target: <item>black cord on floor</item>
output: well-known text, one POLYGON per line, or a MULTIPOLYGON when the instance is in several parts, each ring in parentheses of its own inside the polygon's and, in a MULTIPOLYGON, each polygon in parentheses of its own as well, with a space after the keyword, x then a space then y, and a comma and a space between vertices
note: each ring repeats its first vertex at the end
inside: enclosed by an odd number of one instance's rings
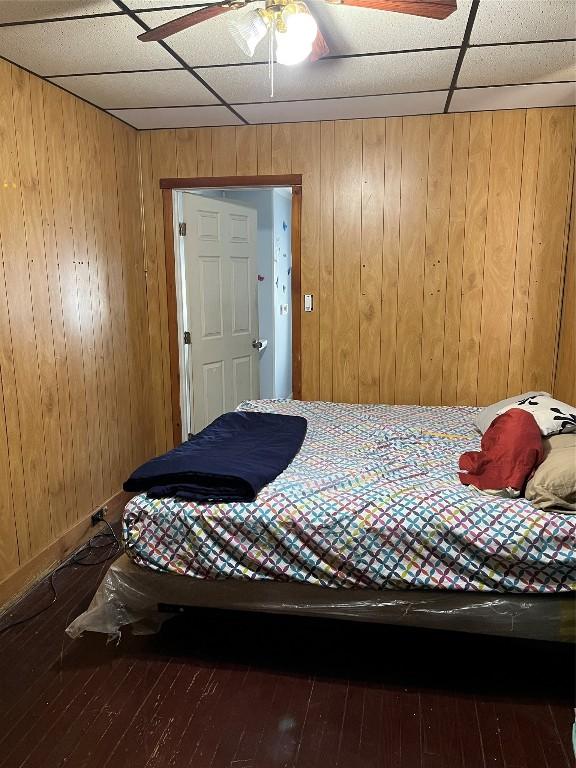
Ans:
POLYGON ((51 601, 45 606, 34 613, 21 619, 12 622, 0 628, 0 634, 8 630, 25 623, 39 616, 51 607, 57 600, 57 591, 54 583, 54 579, 57 573, 73 565, 86 566, 100 565, 110 560, 121 551, 121 543, 111 525, 105 520, 101 521, 107 526, 108 531, 98 533, 91 538, 67 560, 62 563, 50 574, 48 582, 52 595, 51 601), (111 551, 97 560, 91 560, 90 557, 95 551, 112 547, 111 551), (101 539, 105 539, 104 543, 96 543, 101 539))

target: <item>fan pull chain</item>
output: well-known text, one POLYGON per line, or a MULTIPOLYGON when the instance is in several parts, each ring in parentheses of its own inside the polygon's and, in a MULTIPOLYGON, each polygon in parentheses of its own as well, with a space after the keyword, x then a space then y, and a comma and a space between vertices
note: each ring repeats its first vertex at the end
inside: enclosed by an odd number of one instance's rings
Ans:
POLYGON ((270 92, 270 98, 274 98, 274 39, 275 21, 275 17, 273 16, 270 26, 269 41, 269 70, 270 92))

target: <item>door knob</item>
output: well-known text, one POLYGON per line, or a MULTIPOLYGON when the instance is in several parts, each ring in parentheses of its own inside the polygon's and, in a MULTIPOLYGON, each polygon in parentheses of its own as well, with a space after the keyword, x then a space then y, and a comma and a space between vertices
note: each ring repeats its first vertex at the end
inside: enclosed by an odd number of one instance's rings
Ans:
POLYGON ((267 344, 267 339, 254 339, 252 342, 252 347, 258 350, 262 350, 266 348, 267 344))

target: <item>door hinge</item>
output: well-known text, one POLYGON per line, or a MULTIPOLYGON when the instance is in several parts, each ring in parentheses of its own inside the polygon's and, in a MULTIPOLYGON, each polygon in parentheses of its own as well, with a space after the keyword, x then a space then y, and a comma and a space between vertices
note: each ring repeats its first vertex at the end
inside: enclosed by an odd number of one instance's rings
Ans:
POLYGON ((186 345, 190 345, 191 343, 191 335, 189 331, 185 331, 184 334, 184 344, 186 345))
POLYGON ((186 236, 186 223, 184 222, 179 222, 178 228, 178 232, 179 236, 186 236))

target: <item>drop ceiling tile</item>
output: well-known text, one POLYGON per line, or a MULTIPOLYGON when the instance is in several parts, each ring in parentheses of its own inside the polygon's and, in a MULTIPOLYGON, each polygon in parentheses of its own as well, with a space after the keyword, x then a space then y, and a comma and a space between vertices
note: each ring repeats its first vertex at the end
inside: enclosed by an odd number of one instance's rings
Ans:
POLYGON ((78 16, 102 13, 119 12, 119 8, 110 0, 0 0, 0 24, 12 22, 26 21, 73 16, 78 16))
POLYGON ((95 104, 107 109, 112 108, 162 106, 205 105, 218 103, 215 97, 186 70, 176 71, 156 71, 150 72, 76 76, 50 79, 55 83, 95 104))
POLYGON ((78 20, 0 28, 0 55, 41 75, 57 75, 74 73, 175 67, 175 60, 158 45, 145 45, 136 39, 142 28, 127 16, 112 16, 78 20))
MULTIPOLYGON (((336 60, 326 60, 294 67, 275 66, 275 100, 284 100, 375 95, 412 91, 442 90, 449 87, 457 57, 458 51, 437 51, 418 54, 414 53, 336 60)), ((230 103, 271 101, 267 65, 258 64, 250 66, 227 67, 211 69, 199 69, 200 75, 230 103)))
POLYGON ((170 128, 228 125, 239 125, 243 123, 224 106, 209 106, 205 107, 182 107, 153 109, 115 110, 109 110, 110 114, 114 115, 135 127, 139 129, 170 128))
POLYGON ((442 113, 446 101, 447 91, 414 94, 396 94, 389 96, 372 96, 360 98, 327 99, 321 100, 283 102, 244 105, 235 107, 250 123, 269 123, 368 118, 408 115, 442 113))
POLYGON ((546 43, 478 48, 470 48, 466 53, 458 81, 458 86, 525 84, 532 83, 571 80, 576 79, 576 43, 567 42, 563 43, 546 43))
MULTIPOLYGON (((461 44, 468 16, 471 0, 460 0, 458 10, 445 20, 441 21, 394 13, 333 5, 322 2, 310 2, 309 6, 319 23, 332 55, 343 55, 436 47, 457 46, 461 44)), ((251 61, 234 42, 229 31, 230 20, 248 12, 248 9, 241 9, 207 21, 196 27, 177 33, 169 38, 168 43, 192 66, 246 63, 251 61)), ((139 14, 140 18, 149 26, 153 28, 185 14, 187 10, 170 10, 166 11, 139 14)), ((267 60, 267 41, 263 40, 256 50, 254 60, 259 62, 267 60)), ((264 3, 252 3, 250 9, 262 7, 264 3)))
POLYGON ((520 85, 486 88, 459 90, 454 93, 450 107, 450 112, 485 111, 539 107, 567 106, 576 105, 576 83, 551 83, 549 84, 520 85))
POLYGON ((529 41, 559 39, 576 36, 576 6, 573 0, 504 0, 498 3, 493 0, 489 2, 480 2, 471 37, 471 44, 502 42, 529 41))

